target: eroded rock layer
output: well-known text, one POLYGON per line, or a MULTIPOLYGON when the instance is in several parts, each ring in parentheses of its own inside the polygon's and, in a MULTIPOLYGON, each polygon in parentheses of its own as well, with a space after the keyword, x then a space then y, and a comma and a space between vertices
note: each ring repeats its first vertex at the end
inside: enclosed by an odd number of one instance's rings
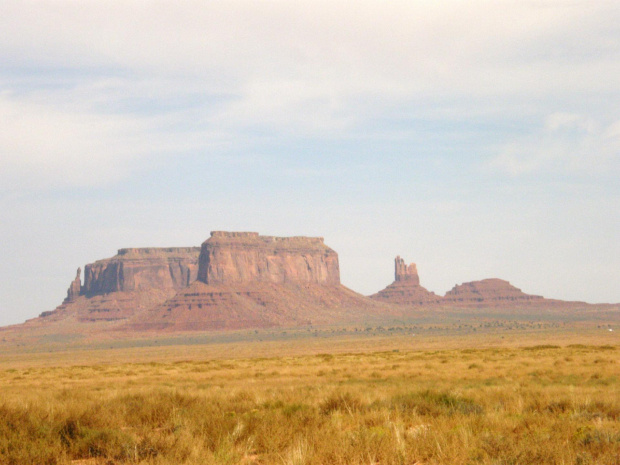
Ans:
POLYGON ((173 289, 178 290, 188 286, 192 282, 196 280, 198 268, 199 247, 185 247, 183 248, 128 248, 119 250, 116 256, 86 265, 84 285, 82 289, 82 294, 89 296, 121 291, 125 292, 136 291, 147 291, 151 289, 173 289))
POLYGON ((506 305, 528 303, 539 303, 546 300, 541 296, 531 295, 524 293, 519 289, 512 285, 507 281, 495 278, 456 285, 448 292, 442 300, 443 304, 464 305, 506 305))
POLYGON ((160 329, 179 330, 233 329, 241 328, 335 323, 364 314, 384 312, 385 308, 367 298, 348 289, 340 284, 338 254, 325 245, 322 238, 261 236, 251 232, 211 232, 211 237, 203 243, 199 261, 198 280, 155 309, 133 318, 128 328, 140 330, 160 329))
POLYGON ((370 296, 370 298, 379 301, 401 305, 412 306, 425 305, 437 303, 442 299, 440 297, 421 286, 415 262, 407 265, 401 257, 397 256, 395 259, 395 281, 384 289, 375 294, 370 296))
POLYGON ((69 287, 65 301, 53 311, 43 312, 40 316, 49 321, 70 318, 84 322, 110 321, 125 320, 136 314, 160 304, 180 290, 196 280, 198 268, 199 247, 182 247, 180 248, 132 248, 120 249, 114 257, 97 261, 86 265, 84 286, 80 281, 80 269, 69 287))
POLYGON ((271 283, 305 283, 335 285, 340 284, 338 257, 335 251, 325 245, 321 237, 284 237, 262 236, 254 232, 230 232, 216 231, 211 233, 211 237, 202 244, 199 262, 198 279, 207 284, 243 284, 252 282, 271 283))
POLYGON ((65 302, 52 311, 41 312, 40 318, 48 322, 58 322, 64 320, 71 320, 84 323, 124 321, 140 313, 158 305, 175 295, 176 291, 172 289, 151 289, 147 291, 121 291, 104 294, 89 296, 82 295, 69 302, 65 302))
POLYGON ((341 285, 321 285, 311 284, 305 285, 255 282, 242 285, 209 285, 198 280, 167 301, 151 310, 132 318, 125 329, 132 330, 163 330, 176 331, 232 329, 330 324, 367 319, 370 312, 376 315, 387 312, 384 307, 341 285))

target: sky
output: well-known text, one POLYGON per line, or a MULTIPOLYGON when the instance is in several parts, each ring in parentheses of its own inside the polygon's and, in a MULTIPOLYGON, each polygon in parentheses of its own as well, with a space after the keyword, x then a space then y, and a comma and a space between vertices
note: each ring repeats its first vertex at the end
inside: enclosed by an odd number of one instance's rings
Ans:
POLYGON ((422 1, 140 1, 74 0, 23 1, 0 0, 0 267, 0 326, 21 322, 60 305, 78 266, 112 256, 122 247, 201 245, 212 230, 256 231, 266 235, 319 235, 339 254, 342 284, 368 296, 393 281, 393 257, 417 263, 422 285, 442 296, 456 284, 491 277, 504 278, 527 293, 568 300, 620 303, 620 6, 616 0, 422 1))

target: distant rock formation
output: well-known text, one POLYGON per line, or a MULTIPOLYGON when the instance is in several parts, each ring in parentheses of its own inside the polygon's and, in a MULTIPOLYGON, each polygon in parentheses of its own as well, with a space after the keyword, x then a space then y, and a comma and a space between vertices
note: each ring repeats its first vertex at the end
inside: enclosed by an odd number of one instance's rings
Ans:
POLYGON ((80 295, 81 291, 81 268, 78 267, 75 279, 71 283, 67 291, 67 296, 63 303, 67 303, 75 301, 80 295))
POLYGON ((496 306, 529 303, 541 303, 546 300, 541 296, 525 294, 519 289, 512 285, 507 281, 495 278, 478 281, 469 282, 454 286, 445 296, 442 300, 442 304, 461 305, 496 306))
POLYGON ((326 245, 321 237, 284 237, 262 236, 255 232, 234 232, 214 231, 201 247, 120 249, 116 256, 86 265, 83 286, 79 267, 62 304, 52 311, 43 312, 40 316, 25 323, 28 328, 50 328, 63 334, 95 331, 184 331, 358 323, 395 317, 404 318, 420 315, 420 307, 441 311, 461 309, 519 309, 560 311, 586 308, 587 304, 579 302, 563 302, 526 294, 506 281, 498 279, 489 279, 457 285, 442 298, 422 287, 415 262, 408 265, 399 255, 395 259, 394 282, 368 299, 340 284, 338 254, 326 245))
POLYGON ((229 284, 254 282, 275 283, 307 283, 339 285, 340 281, 338 258, 337 253, 325 245, 321 237, 284 237, 262 236, 255 232, 233 232, 213 231, 209 239, 202 244, 199 262, 198 279, 207 284, 229 284))
POLYGON ((112 258, 100 260, 85 266, 85 279, 82 294, 87 295, 96 295, 122 291, 145 291, 151 289, 173 289, 178 290, 188 286, 192 282, 196 280, 198 267, 198 257, 201 249, 197 247, 183 247, 181 248, 127 248, 118 250, 117 255, 112 258))
POLYGON ((411 306, 414 305, 425 305, 438 303, 442 298, 421 286, 417 270, 416 263, 406 265, 404 260, 399 255, 395 259, 395 281, 384 289, 370 296, 371 299, 388 303, 411 306))
POLYGON ((385 311, 384 307, 340 285, 338 254, 323 243, 323 238, 311 237, 282 237, 262 236, 254 232, 232 232, 214 231, 202 245, 199 261, 198 280, 158 307, 132 319, 129 328, 135 330, 195 330, 228 329, 334 323, 369 311, 377 313, 385 311))
POLYGON ((399 255, 395 259, 395 281, 399 282, 402 281, 407 281, 412 283, 419 286, 420 282, 417 267, 415 263, 411 263, 410 265, 406 265, 404 260, 399 255))
POLYGON ((80 281, 80 268, 67 293, 67 297, 62 304, 53 311, 43 312, 40 316, 51 320, 70 316, 78 321, 114 321, 127 319, 143 310, 156 306, 172 296, 178 291, 196 280, 198 268, 199 247, 182 247, 178 248, 130 248, 120 249, 114 257, 97 261, 85 266, 85 277, 83 287, 80 281))

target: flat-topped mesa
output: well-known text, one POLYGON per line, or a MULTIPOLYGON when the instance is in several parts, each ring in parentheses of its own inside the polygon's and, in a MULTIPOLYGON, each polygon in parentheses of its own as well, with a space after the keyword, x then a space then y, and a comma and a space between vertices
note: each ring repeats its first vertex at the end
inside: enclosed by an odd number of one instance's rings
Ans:
POLYGON ((262 236, 257 232, 239 232, 217 231, 211 231, 208 241, 231 244, 240 244, 248 247, 267 246, 270 244, 274 247, 283 247, 291 249, 303 249, 313 247, 317 247, 323 250, 332 250, 324 244, 324 237, 292 236, 287 237, 271 236, 262 236))
POLYGON ((81 293, 85 295, 96 295, 122 291, 144 291, 152 289, 166 290, 173 289, 178 290, 187 286, 196 279, 200 247, 180 247, 178 248, 126 248, 118 250, 117 255, 111 258, 100 260, 86 265, 84 284, 81 293))
POLYGON ((399 255, 395 259, 395 281, 408 281, 419 286, 420 282, 419 277, 416 265, 417 264, 413 263, 406 265, 405 261, 399 255))
POLYGON ((324 244, 323 237, 305 237, 301 236, 289 237, 262 236, 254 232, 235 232, 213 231, 209 239, 202 244, 199 261, 198 280, 208 284, 283 283, 340 285, 338 256, 336 252, 324 244))
POLYGON ((70 285, 67 291, 67 296, 63 303, 67 303, 75 301, 81 293, 81 268, 78 268, 77 271, 76 276, 70 285))
POLYGON ((160 258, 175 257, 182 257, 186 255, 193 257, 200 251, 200 247, 170 247, 164 248, 148 247, 146 248, 126 248, 118 249, 117 256, 136 257, 149 257, 147 258, 156 257, 160 258))
POLYGON ((414 263, 408 264, 398 255, 395 259, 395 281, 384 289, 369 297, 375 300, 406 306, 432 304, 440 302, 440 297, 421 286, 416 264, 414 263))
POLYGON ((188 287, 180 291, 160 305, 131 319, 126 326, 129 330, 213 330, 327 324, 382 316, 394 310, 354 292, 340 284, 338 255, 319 237, 284 237, 262 236, 254 232, 232 232, 214 231, 202 245, 199 261, 198 279, 188 287))
POLYGON ((258 238, 260 233, 256 232, 240 232, 218 231, 210 231, 210 237, 220 238, 227 239, 241 239, 258 238))
POLYGON ((507 281, 494 278, 477 281, 469 282, 454 286, 442 299, 443 303, 462 305, 492 305, 517 303, 540 302, 545 300, 543 297, 535 295, 529 295, 512 285, 507 281))

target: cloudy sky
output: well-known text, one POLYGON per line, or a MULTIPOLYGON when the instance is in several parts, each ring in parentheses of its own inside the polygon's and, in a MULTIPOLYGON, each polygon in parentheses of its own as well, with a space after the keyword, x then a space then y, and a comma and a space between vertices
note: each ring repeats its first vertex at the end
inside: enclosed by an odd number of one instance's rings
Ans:
POLYGON ((616 0, 448 1, 101 1, 0 1, 0 326, 23 321, 60 304, 77 267, 112 255, 121 247, 199 245, 214 230, 249 230, 271 235, 319 235, 340 254, 342 283, 363 294, 373 293, 392 282, 394 255, 417 263, 424 286, 442 295, 457 283, 491 277, 504 278, 527 292, 555 298, 620 303, 620 8, 616 0))

